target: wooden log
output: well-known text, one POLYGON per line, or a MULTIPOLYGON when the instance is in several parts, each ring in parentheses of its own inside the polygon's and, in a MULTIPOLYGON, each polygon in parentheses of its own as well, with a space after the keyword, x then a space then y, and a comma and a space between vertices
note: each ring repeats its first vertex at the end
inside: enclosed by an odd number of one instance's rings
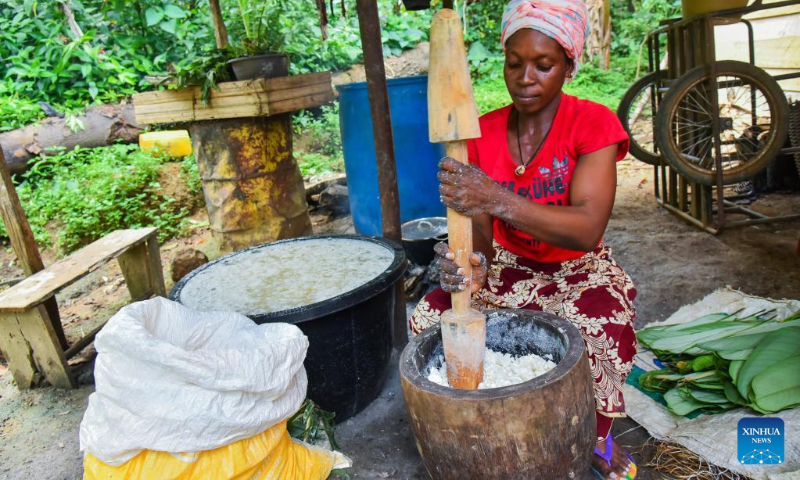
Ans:
POLYGON ((66 125, 64 118, 53 117, 47 118, 35 124, 0 134, 0 143, 3 147, 7 164, 12 173, 19 173, 27 170, 28 161, 42 153, 46 153, 48 148, 60 146, 69 151, 77 146, 88 147, 106 146, 118 142, 133 143, 137 141, 142 127, 136 124, 133 105, 103 105, 87 109, 84 114, 77 117, 84 125, 85 129, 75 132, 66 125))

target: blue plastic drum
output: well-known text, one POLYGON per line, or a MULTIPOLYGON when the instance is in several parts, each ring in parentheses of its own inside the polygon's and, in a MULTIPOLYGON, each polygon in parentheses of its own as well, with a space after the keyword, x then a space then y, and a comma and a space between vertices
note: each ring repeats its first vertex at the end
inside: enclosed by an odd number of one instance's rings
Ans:
MULTIPOLYGON (((437 174, 439 160, 445 155, 443 146, 429 142, 428 132, 427 75, 388 80, 388 87, 395 151, 401 215, 401 222, 427 217, 443 216, 447 211, 439 199, 437 174)), ((338 86, 340 106, 340 121, 351 210, 356 231, 361 234, 378 236, 382 234, 380 199, 371 115, 366 82, 338 86)))

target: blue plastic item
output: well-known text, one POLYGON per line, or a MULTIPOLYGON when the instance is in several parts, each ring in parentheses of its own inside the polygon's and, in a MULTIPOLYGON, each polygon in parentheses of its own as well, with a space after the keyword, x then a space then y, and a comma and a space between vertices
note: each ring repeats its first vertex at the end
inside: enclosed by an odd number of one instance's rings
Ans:
MULTIPOLYGON (((437 174, 439 161, 444 155, 444 146, 428 142, 427 75, 388 79, 388 87, 395 151, 401 215, 401 222, 427 217, 442 216, 447 213, 439 198, 437 174)), ((366 82, 338 86, 340 107, 340 121, 351 211, 356 231, 361 234, 378 236, 382 234, 380 199, 371 115, 366 82)))

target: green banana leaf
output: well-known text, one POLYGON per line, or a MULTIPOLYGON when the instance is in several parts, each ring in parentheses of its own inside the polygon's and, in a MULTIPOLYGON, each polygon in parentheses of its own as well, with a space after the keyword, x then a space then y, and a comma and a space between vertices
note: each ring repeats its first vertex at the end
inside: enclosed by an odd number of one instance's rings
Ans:
POLYGON ((747 399, 743 398, 734 384, 730 381, 726 381, 724 384, 724 392, 727 399, 732 403, 739 405, 747 405, 747 399))
POLYGON ((747 349, 743 350, 731 350, 733 351, 725 350, 719 350, 715 353, 724 359, 729 360, 746 360, 752 352, 752 349, 747 349))
POLYGON ((651 345, 652 351, 666 351, 674 354, 687 353, 697 354, 711 352, 701 346, 713 340, 724 347, 720 350, 736 350, 736 348, 728 348, 724 342, 729 341, 733 344, 732 337, 746 336, 776 331, 783 331, 787 328, 800 327, 800 319, 779 322, 774 320, 760 320, 756 319, 744 321, 721 321, 704 324, 693 330, 683 330, 670 337, 656 340, 651 345))
MULTIPOLYGON (((698 347, 711 351, 732 350, 752 349, 765 337, 767 332, 753 334, 741 335, 719 339, 712 340, 700 343, 698 347)), ((776 322, 775 322, 775 325, 782 325, 776 322)))
POLYGON ((750 393, 750 386, 753 379, 771 366, 800 353, 800 327, 788 327, 770 333, 757 345, 738 373, 735 383, 741 395, 753 401, 753 397, 750 393))
POLYGON ((753 396, 753 401, 762 411, 775 412, 800 404, 800 355, 796 355, 790 358, 771 365, 753 378, 751 385, 753 396))
POLYGON ((713 313, 686 323, 660 326, 646 328, 636 333, 639 342, 648 347, 654 341, 660 338, 666 338, 674 334, 675 331, 695 326, 722 320, 732 316, 725 313, 713 313))
POLYGON ((685 390, 688 395, 693 399, 699 402, 707 404, 722 404, 731 403, 724 393, 714 392, 699 388, 687 387, 685 390))
POLYGON ((735 360, 730 363, 729 372, 731 378, 735 385, 737 381, 739 372, 744 363, 744 360, 735 360))
POLYGON ((676 415, 684 416, 694 411, 707 407, 707 405, 695 400, 690 397, 686 398, 681 394, 678 388, 674 388, 664 393, 664 398, 670 411, 676 415))
POLYGON ((678 380, 682 379, 683 375, 673 373, 671 369, 664 369, 647 372, 638 377, 639 385, 648 390, 660 392, 665 392, 674 386, 678 380))

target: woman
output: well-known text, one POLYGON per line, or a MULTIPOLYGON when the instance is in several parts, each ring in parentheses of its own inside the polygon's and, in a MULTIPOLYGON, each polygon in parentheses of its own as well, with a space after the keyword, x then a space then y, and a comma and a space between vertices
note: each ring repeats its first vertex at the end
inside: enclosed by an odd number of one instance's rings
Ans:
POLYGON ((612 210, 616 184, 615 164, 627 154, 628 137, 614 114, 604 106, 563 94, 562 85, 577 73, 586 31, 587 11, 581 0, 512 0, 504 10, 501 39, 505 53, 504 75, 512 104, 480 117, 482 137, 468 142, 470 166, 445 157, 439 175, 441 199, 446 206, 473 218, 473 278, 465 278, 444 242, 436 246, 442 269, 442 288, 429 293, 418 305, 410 321, 414 334, 438 322, 441 313, 450 308, 450 292, 471 287, 474 308, 523 308, 541 310, 566 318, 580 328, 587 348, 594 385, 598 437, 592 466, 601 478, 635 478, 637 468, 628 454, 611 439, 611 419, 624 416, 624 401, 621 389, 630 371, 637 343, 633 328, 635 289, 630 279, 614 261, 602 238, 612 210))

